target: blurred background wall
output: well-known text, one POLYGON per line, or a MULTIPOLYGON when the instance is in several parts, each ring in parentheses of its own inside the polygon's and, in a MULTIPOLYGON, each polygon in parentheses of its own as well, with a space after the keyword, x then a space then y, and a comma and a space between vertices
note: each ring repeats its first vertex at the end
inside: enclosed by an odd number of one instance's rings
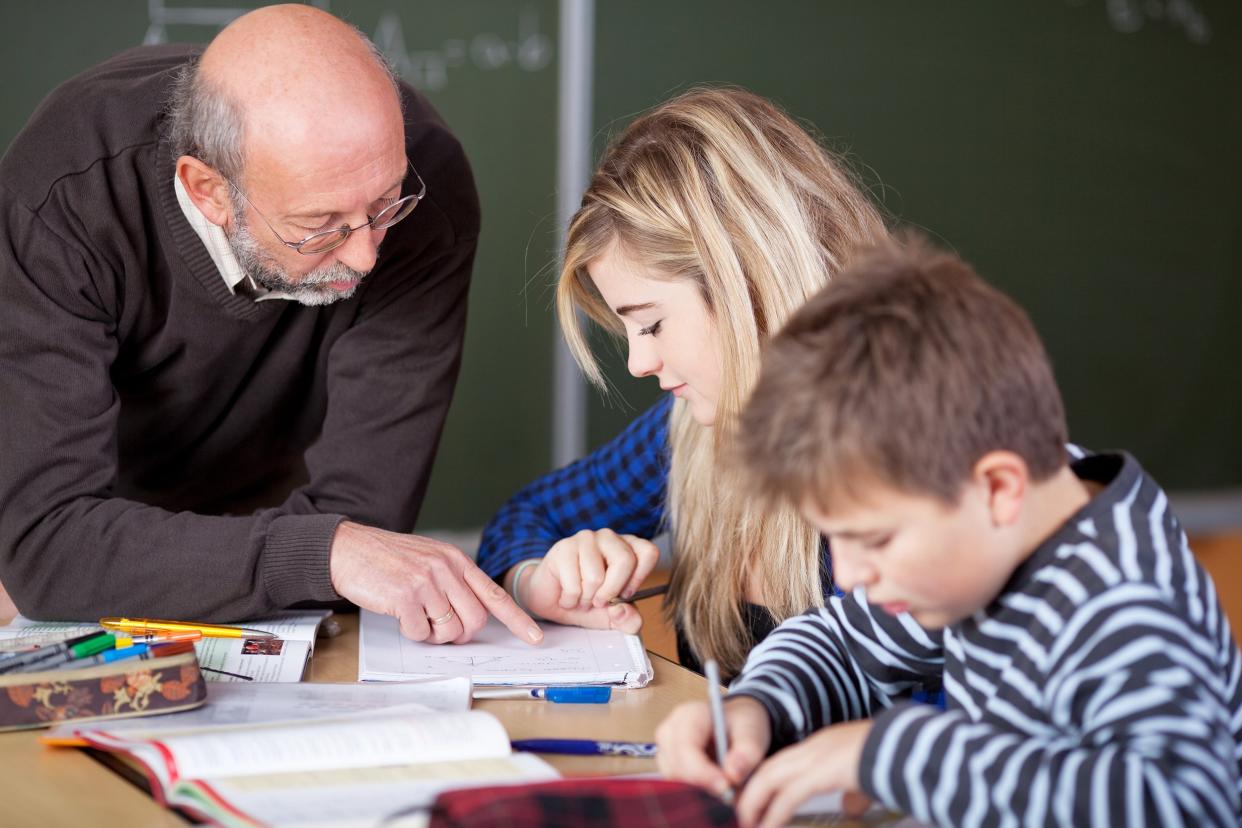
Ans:
MULTIPOLYGON (((1129 449, 1163 482, 1190 530, 1203 533, 1242 528, 1242 205, 1242 118, 1237 81, 1242 74, 1242 5, 1232 0, 967 0, 952 2, 809 0, 600 0, 334 0, 318 3, 362 29, 386 52, 404 78, 426 93, 464 143, 474 166, 484 210, 484 229, 475 271, 464 365, 420 526, 468 530, 481 526, 508 494, 578 448, 598 445, 655 398, 657 387, 627 378, 620 358, 611 363, 620 394, 605 403, 594 391, 584 393, 581 435, 564 413, 554 415, 556 328, 550 308, 557 244, 558 153, 571 150, 557 119, 568 120, 587 145, 574 182, 631 116, 696 83, 737 83, 774 99, 846 156, 893 222, 918 226, 953 248, 1027 308, 1047 343, 1067 402, 1072 438, 1088 447, 1129 449), (583 87, 572 112, 562 107, 566 72, 583 87)), ((0 1, 0 147, 6 147, 45 94, 69 76, 125 48, 147 42, 208 40, 226 20, 258 4, 137 0, 0 1)))

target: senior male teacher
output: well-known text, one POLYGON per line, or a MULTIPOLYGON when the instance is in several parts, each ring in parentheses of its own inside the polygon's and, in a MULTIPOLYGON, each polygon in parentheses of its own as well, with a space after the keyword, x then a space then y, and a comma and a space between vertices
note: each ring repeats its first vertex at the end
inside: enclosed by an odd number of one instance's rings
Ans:
POLYGON ((235 621, 306 601, 346 600, 396 617, 409 638, 439 642, 466 641, 493 613, 524 641, 539 641, 540 629, 457 548, 411 535, 459 368, 469 279, 479 228, 477 196, 463 149, 427 101, 396 79, 364 36, 325 12, 303 6, 272 6, 239 17, 205 48, 141 46, 65 82, 44 101, 0 161, 0 577, 18 610, 34 618, 87 620, 119 614, 235 621))

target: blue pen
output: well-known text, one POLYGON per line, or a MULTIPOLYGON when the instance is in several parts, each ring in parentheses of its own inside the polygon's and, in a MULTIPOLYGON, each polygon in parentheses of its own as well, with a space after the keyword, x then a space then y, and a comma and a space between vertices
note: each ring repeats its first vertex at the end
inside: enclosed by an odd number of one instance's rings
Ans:
POLYGON ((601 741, 585 739, 525 739, 512 741, 511 746, 515 751, 572 755, 656 757, 657 748, 656 744, 621 741, 601 741))
POLYGON ((556 703, 607 703, 610 699, 612 687, 597 685, 576 686, 524 688, 476 688, 472 693, 473 699, 533 699, 550 701, 556 703))
POLYGON ((61 668, 68 668, 75 669, 109 663, 133 657, 142 658, 148 658, 149 644, 135 644, 127 648, 109 650, 99 654, 67 662, 57 666, 61 668))

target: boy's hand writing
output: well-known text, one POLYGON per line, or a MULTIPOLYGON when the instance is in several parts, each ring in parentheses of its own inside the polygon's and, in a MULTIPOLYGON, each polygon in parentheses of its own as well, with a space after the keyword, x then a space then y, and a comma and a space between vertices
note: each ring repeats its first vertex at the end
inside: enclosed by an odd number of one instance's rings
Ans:
MULTIPOLYGON (((627 596, 639 588, 659 560, 659 550, 652 542, 632 535, 620 535, 606 528, 598 530, 584 530, 553 545, 542 560, 522 573, 518 594, 522 605, 543 618, 558 623, 591 628, 616 629, 629 633, 637 633, 643 622, 638 610, 630 604, 609 605, 610 599, 627 596)), ((505 583, 510 588, 513 569, 505 583)))
POLYGON ((730 788, 738 788, 762 761, 770 744, 770 724, 766 710, 754 698, 736 697, 725 701, 724 714, 729 746, 723 769, 715 764, 714 741, 709 706, 702 701, 679 705, 656 730, 657 758, 660 771, 666 777, 696 784, 722 795, 730 788))
POLYGON ((843 723, 826 727, 803 741, 779 751, 762 763, 750 777, 737 802, 737 814, 742 828, 774 828, 788 823, 800 805, 813 795, 833 791, 853 791, 859 788, 859 767, 863 746, 871 728, 870 719, 843 723))

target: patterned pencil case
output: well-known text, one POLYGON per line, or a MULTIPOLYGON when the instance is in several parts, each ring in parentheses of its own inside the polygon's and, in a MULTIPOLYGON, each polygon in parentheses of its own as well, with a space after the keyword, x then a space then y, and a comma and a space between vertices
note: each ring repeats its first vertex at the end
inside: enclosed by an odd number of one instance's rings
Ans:
POLYGON ((73 720, 124 718, 182 711, 203 705, 208 695, 195 652, 191 651, 147 660, 124 660, 77 669, 60 669, 0 675, 0 731, 43 727, 73 720))

